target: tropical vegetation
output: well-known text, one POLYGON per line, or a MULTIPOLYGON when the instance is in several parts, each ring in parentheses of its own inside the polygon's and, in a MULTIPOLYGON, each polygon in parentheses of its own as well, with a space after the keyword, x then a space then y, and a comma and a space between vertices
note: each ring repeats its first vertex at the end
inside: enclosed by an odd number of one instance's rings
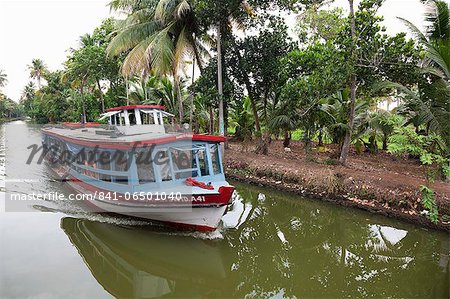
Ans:
MULTIPOLYGON (((328 8, 332 1, 314 0, 226 0, 222 1, 200 0, 112 0, 110 8, 126 17, 119 20, 107 19, 91 33, 81 36, 79 46, 70 50, 63 69, 50 72, 41 59, 33 59, 29 67, 31 81, 24 87, 20 103, 26 114, 39 122, 94 121, 109 107, 127 104, 154 103, 166 106, 179 122, 188 122, 195 132, 218 134, 223 126, 226 133, 241 141, 254 140, 256 153, 267 154, 272 140, 282 138, 284 147, 289 148, 292 139, 299 137, 306 152, 333 143, 338 150, 334 157, 337 163, 346 164, 350 149, 354 148, 356 153, 386 151, 411 158, 440 171, 433 177, 448 175, 450 128, 450 6, 445 0, 427 1, 426 28, 424 32, 407 20, 403 20, 413 37, 409 39, 406 32, 390 36, 380 22, 384 19, 377 14, 384 0, 363 0, 356 6, 353 0, 348 0, 348 10, 328 8), (294 14, 298 16, 294 32, 286 24, 285 16, 294 14), (380 103, 397 104, 393 109, 380 109, 380 103)), ((6 83, 6 76, 0 72, 0 87, 6 83)), ((429 194, 429 183, 421 191, 429 194)))

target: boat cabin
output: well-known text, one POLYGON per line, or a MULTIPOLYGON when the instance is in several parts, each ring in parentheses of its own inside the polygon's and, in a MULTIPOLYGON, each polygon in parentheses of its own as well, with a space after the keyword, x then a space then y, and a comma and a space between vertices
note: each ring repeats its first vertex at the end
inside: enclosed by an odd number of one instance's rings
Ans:
POLYGON ((171 120, 166 119, 172 119, 174 115, 166 112, 164 106, 156 105, 130 105, 128 106, 124 106, 107 109, 106 113, 102 114, 100 120, 108 119, 109 125, 116 126, 118 130, 125 134, 132 133, 132 134, 147 133, 165 133, 165 125, 171 124, 171 120))
POLYGON ((60 157, 64 151, 69 153, 74 158, 66 165, 71 176, 82 182, 86 182, 98 188, 122 193, 131 191, 155 190, 186 185, 184 180, 191 178, 204 183, 225 181, 220 151, 220 144, 225 138, 218 136, 188 134, 186 130, 168 130, 173 115, 164 111, 165 107, 156 105, 133 105, 108 109, 99 120, 108 120, 109 125, 115 129, 86 125, 77 127, 65 128, 53 127, 45 129, 43 143, 53 149, 55 157, 60 157), (115 134, 116 129, 122 134, 115 134))
POLYGON ((174 142, 159 144, 154 147, 135 148, 135 151, 91 147, 68 142, 54 136, 45 135, 43 142, 49 146, 51 156, 59 157, 63 156, 62 152, 69 151, 74 158, 68 165, 68 173, 78 180, 89 184, 101 189, 120 193, 133 192, 140 192, 152 190, 171 190, 167 188, 184 186, 186 178, 191 178, 204 183, 225 181, 224 173, 221 159, 219 143, 214 142, 190 140, 182 140, 174 142))

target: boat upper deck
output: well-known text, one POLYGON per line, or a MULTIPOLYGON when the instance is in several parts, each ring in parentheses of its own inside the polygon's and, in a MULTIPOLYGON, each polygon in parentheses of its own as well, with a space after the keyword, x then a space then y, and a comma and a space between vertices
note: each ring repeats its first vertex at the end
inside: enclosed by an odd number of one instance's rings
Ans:
POLYGON ((179 132, 170 133, 144 132, 140 132, 124 134, 114 129, 114 127, 87 127, 73 128, 61 126, 50 126, 43 129, 44 133, 49 133, 53 135, 57 135, 73 139, 89 141, 94 142, 98 141, 102 142, 121 143, 125 143, 149 140, 155 140, 167 138, 185 137, 189 135, 179 132))
POLYGON ((192 134, 189 130, 189 125, 178 126, 167 119, 174 116, 169 113, 165 112, 163 106, 147 105, 134 105, 113 108, 109 109, 101 116, 100 120, 104 120, 108 119, 108 124, 102 125, 98 123, 88 123, 84 124, 76 123, 65 123, 61 125, 48 126, 43 128, 43 132, 76 144, 93 147, 97 145, 100 147, 121 149, 135 146, 157 144, 172 142, 183 140, 214 142, 223 142, 226 138, 219 136, 215 136, 192 134))
POLYGON ((90 127, 70 128, 62 126, 52 126, 50 127, 43 128, 43 132, 49 135, 52 135, 73 143, 88 146, 93 146, 97 145, 101 147, 112 148, 126 148, 141 144, 144 145, 165 143, 186 140, 213 142, 222 142, 226 139, 221 136, 216 136, 195 134, 191 134, 188 132, 171 132, 167 133, 147 132, 138 132, 133 134, 131 130, 128 131, 128 134, 124 134, 110 127, 90 127))

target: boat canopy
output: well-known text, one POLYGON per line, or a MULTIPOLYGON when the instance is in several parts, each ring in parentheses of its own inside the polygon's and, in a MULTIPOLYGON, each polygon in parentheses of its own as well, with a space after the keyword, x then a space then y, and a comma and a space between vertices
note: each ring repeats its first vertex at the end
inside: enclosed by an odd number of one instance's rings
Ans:
POLYGON ((158 105, 130 105, 128 106, 124 106, 107 109, 107 112, 101 115, 100 120, 108 119, 109 125, 116 126, 121 131, 132 133, 136 133, 136 130, 141 130, 137 127, 143 127, 142 130, 161 133, 164 132, 164 124, 165 126, 164 118, 171 118, 175 115, 164 111, 165 107, 158 105))

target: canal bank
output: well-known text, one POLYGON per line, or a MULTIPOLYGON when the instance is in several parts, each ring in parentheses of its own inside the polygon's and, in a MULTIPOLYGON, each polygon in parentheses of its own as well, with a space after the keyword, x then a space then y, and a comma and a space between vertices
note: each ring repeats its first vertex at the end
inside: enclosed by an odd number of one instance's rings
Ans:
POLYGON ((436 181, 433 186, 439 211, 439 223, 433 223, 427 217, 421 202, 420 186, 424 184, 423 168, 412 161, 399 160, 387 154, 374 156, 366 155, 350 158, 347 166, 329 164, 328 154, 320 153, 306 155, 299 144, 291 146, 291 152, 285 152, 279 143, 273 142, 269 156, 259 155, 244 149, 240 143, 231 143, 225 157, 226 176, 238 181, 260 186, 265 186, 279 190, 319 199, 348 207, 356 208, 421 225, 429 228, 450 231, 450 185, 443 181, 436 181))

